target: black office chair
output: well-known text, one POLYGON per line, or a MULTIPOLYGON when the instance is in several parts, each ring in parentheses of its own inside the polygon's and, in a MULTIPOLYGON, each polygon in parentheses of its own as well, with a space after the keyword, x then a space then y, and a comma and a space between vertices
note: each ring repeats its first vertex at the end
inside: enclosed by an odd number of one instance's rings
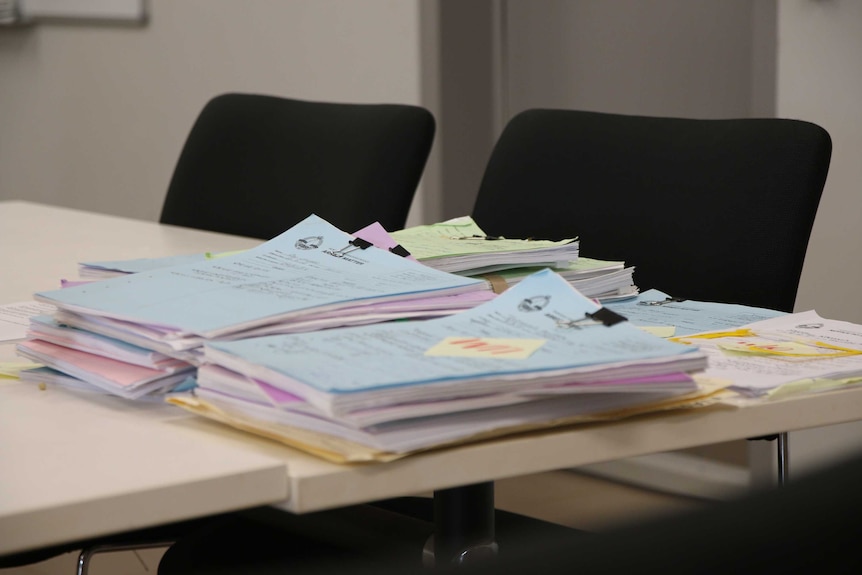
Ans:
MULTIPOLYGON (((578 236, 583 256, 611 260, 622 260, 635 267, 634 281, 641 289, 658 288, 676 297, 744 304, 792 312, 807 246, 831 158, 831 139, 826 131, 812 123, 781 119, 702 120, 636 116, 568 110, 534 109, 520 113, 508 122, 489 158, 472 215, 480 227, 491 235, 518 238, 562 239, 578 236)), ((397 503, 406 514, 427 519, 433 515, 431 501, 410 497, 397 503)), ((447 493, 447 498, 493 501, 493 483, 447 493)), ((785 432, 762 439, 778 439, 779 483, 785 483, 787 463, 787 438, 785 432)))
MULTIPOLYGON (((206 104, 193 126, 176 165, 163 206, 160 222, 170 224, 264 239, 273 238, 313 212, 349 233, 377 220, 389 231, 403 228, 435 134, 435 120, 428 110, 417 106, 393 104, 352 104, 303 101, 264 95, 230 93, 216 96, 206 104)), ((91 559, 97 553, 166 545, 185 535, 213 524, 205 520, 196 520, 106 537, 100 537, 0 558, 0 567, 20 566, 79 549, 78 574, 86 573, 91 559)))
MULTIPOLYGON (((213 98, 201 112, 180 155, 163 207, 160 222, 264 239, 273 238, 313 212, 348 233, 376 221, 389 231, 403 228, 433 141, 436 123, 430 112, 418 106, 389 104, 353 104, 313 102, 250 94, 226 94, 213 98)), ((193 569, 207 570, 216 556, 211 550, 215 546, 225 551, 218 560, 248 561, 253 543, 258 558, 281 554, 295 560, 300 548, 305 555, 315 548, 310 537, 290 550, 270 545, 267 534, 294 527, 297 521, 288 514, 267 509, 224 516, 193 531, 185 531, 160 565, 160 572, 183 573, 193 569)), ((320 519, 303 519, 302 524, 308 529, 320 519)), ((385 512, 372 510, 374 518, 385 512)))
POLYGON ((413 105, 335 103, 304 101, 264 95, 230 93, 218 96, 207 102, 193 126, 178 161, 164 202, 160 222, 270 240, 313 212, 348 233, 378 220, 389 232, 403 227, 436 131, 433 117, 426 109, 413 105))
POLYGON ((560 239, 579 235, 581 253, 588 257, 623 261, 635 267, 634 281, 641 289, 658 288, 676 297, 743 304, 786 311, 793 309, 809 237, 829 167, 832 143, 827 132, 815 124, 787 119, 703 120, 633 116, 578 111, 535 109, 518 114, 508 124, 492 152, 472 215, 490 235, 560 239))
MULTIPOLYGON (((567 110, 534 109, 520 113, 509 122, 494 148, 481 185, 472 216, 491 235, 559 239, 579 235, 583 256, 623 261, 635 267, 634 282, 642 289, 657 288, 676 297, 734 303, 792 312, 808 242, 830 163, 832 141, 826 131, 813 123, 786 119, 742 119, 708 120, 635 116, 567 110)), ((787 467, 787 433, 778 433, 778 443, 779 483, 785 483, 787 467)))
MULTIPOLYGON (((676 297, 743 304, 792 312, 812 226, 828 171, 831 155, 831 139, 824 129, 812 123, 786 119, 750 119, 704 120, 633 116, 579 111, 536 109, 517 114, 507 125, 490 158, 472 216, 489 234, 557 239, 579 235, 583 256, 624 261, 635 267, 634 282, 642 289, 657 288, 676 297), (529 201, 524 201, 523 190, 529 190, 529 201)), ((779 482, 787 478, 787 434, 778 434, 779 482)))

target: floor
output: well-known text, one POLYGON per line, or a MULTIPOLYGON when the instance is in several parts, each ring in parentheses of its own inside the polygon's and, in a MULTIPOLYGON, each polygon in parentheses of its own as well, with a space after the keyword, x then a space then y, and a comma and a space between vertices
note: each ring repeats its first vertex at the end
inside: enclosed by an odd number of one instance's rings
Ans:
MULTIPOLYGON (((568 471, 556 471, 496 482, 495 494, 498 507, 589 531, 601 531, 627 522, 690 510, 707 505, 704 501, 650 491, 568 471)), ((139 551, 97 554, 91 561, 89 571, 90 575, 138 575, 155 574, 163 549, 152 549, 139 551)), ((0 575, 74 575, 78 555, 70 553, 39 563, 16 568, 0 569, 0 575)))

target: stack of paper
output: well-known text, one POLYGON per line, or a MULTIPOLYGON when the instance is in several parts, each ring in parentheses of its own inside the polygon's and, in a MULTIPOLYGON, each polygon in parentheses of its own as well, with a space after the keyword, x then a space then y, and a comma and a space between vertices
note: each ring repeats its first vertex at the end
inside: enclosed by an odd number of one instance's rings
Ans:
POLYGON ((862 326, 823 318, 813 311, 790 314, 779 311, 742 305, 679 299, 657 290, 648 290, 633 300, 608 304, 613 310, 627 317, 631 323, 674 340, 698 345, 710 357, 706 375, 727 382, 729 390, 737 392, 737 396, 726 396, 725 401, 738 404, 789 397, 796 394, 813 393, 844 388, 862 383, 862 326))
POLYGON ((688 373, 705 368, 705 357, 692 346, 679 345, 645 333, 576 292, 559 276, 548 270, 533 275, 490 302, 459 314, 421 322, 400 322, 311 333, 206 343, 195 395, 172 397, 172 401, 189 409, 291 443, 349 458, 344 442, 380 453, 400 454, 476 437, 648 405, 659 405, 700 391, 688 373))
MULTIPOLYGON (((862 384, 862 325, 822 318, 814 311, 806 311, 757 321, 738 328, 681 336, 676 340, 700 346, 709 357, 708 375, 729 382, 729 387, 744 398, 757 400, 785 398, 796 394, 822 392, 862 384)), ((747 403, 744 399, 737 403, 747 403)))
POLYGON ((667 337, 688 335, 708 331, 734 329, 753 322, 784 316, 785 312, 743 305, 680 299, 672 297, 661 291, 652 289, 640 294, 635 298, 607 303, 608 307, 628 318, 631 323, 646 328, 669 328, 662 332, 667 337))
POLYGON ((31 318, 36 315, 54 313, 55 307, 51 305, 29 301, 6 304, 0 304, 0 342, 10 342, 22 340, 26 337, 27 332, 31 318))
POLYGON ((556 241, 500 238, 490 237, 469 217, 465 216, 439 223, 409 228, 392 233, 393 237, 421 262, 431 267, 469 276, 487 278, 497 292, 512 286, 525 277, 543 268, 550 268, 565 278, 584 295, 606 301, 631 297, 638 293, 633 283, 633 268, 624 266, 624 262, 603 261, 579 257, 577 239, 556 241))
POLYGON ((510 239, 488 236, 470 217, 466 216, 439 223, 413 227, 395 232, 391 235, 415 257, 426 265, 440 270, 467 275, 474 275, 516 267, 533 266, 547 267, 564 266, 578 258, 578 242, 575 238, 558 241, 540 240, 510 239))
MULTIPOLYGON (((143 258, 120 260, 110 260, 79 262, 79 276, 83 279, 103 279, 136 273, 147 272, 167 267, 196 263, 219 258, 240 253, 246 250, 237 250, 226 252, 213 252, 197 253, 151 258, 143 258)), ((414 261, 413 257, 401 248, 381 225, 375 222, 351 234, 355 237, 363 239, 380 248, 385 249, 414 261)))
POLYGON ((128 260, 79 262, 79 276, 84 279, 104 279, 136 273, 147 272, 162 268, 197 263, 218 257, 218 254, 204 253, 196 253, 156 258, 140 258, 128 260))
POLYGON ((21 379, 30 380, 36 376, 44 383, 54 383, 79 388, 90 386, 130 399, 137 399, 147 394, 174 390, 192 374, 194 367, 188 363, 157 352, 62 324, 48 316, 32 317, 28 340, 17 345, 19 354, 54 370, 54 372, 42 370, 27 374, 21 379))
POLYGON ((357 325, 404 318, 443 315, 469 308, 494 297, 486 282, 437 271, 343 232, 313 215, 283 234, 251 250, 141 272, 64 289, 35 294, 37 300, 57 305, 52 330, 63 330, 66 340, 48 339, 48 324, 34 322, 32 340, 19 345, 19 352, 64 373, 130 397, 163 389, 179 380, 198 360, 201 344, 210 339, 231 339, 276 333, 292 333, 348 325, 357 325), (159 365, 134 363, 125 355, 132 345, 156 356, 159 365))
MULTIPOLYGON (((549 267, 566 279, 584 295, 606 302, 630 298, 638 293, 632 280, 634 268, 625 266, 623 262, 607 261, 578 257, 578 242, 569 240, 560 242, 502 239, 487 239, 482 230, 468 216, 441 223, 411 228, 393 233, 417 253, 425 264, 438 269, 458 268, 455 273, 489 280, 492 291, 500 292, 540 269, 549 267), (459 269, 465 266, 480 266, 469 269, 459 269)), ((80 262, 79 273, 83 279, 101 279, 151 271, 165 267, 214 259, 238 252, 191 254, 167 257, 126 260, 80 262)), ((373 224, 352 234, 371 241, 374 245, 400 253, 411 259, 417 259, 378 224, 373 224)))
MULTIPOLYGON (((566 265, 549 268, 568 281, 570 285, 587 297, 598 299, 604 303, 628 300, 636 296, 638 292, 637 287, 633 283, 633 267, 625 267, 624 262, 609 261, 580 257, 576 261, 570 262, 566 265)), ((504 281, 509 288, 529 275, 538 271, 538 268, 526 268, 514 268, 480 276, 493 282, 498 278, 504 281)))
MULTIPOLYGON (((36 293, 36 299, 56 305, 65 323, 99 332, 104 328, 111 336, 161 346, 177 352, 199 347, 204 340, 303 330, 307 324, 315 329, 375 321, 383 317, 402 317, 410 312, 421 313, 446 307, 436 298, 488 291, 486 282, 439 272, 372 246, 363 249, 356 239, 313 215, 277 237, 249 251, 189 265, 169 267, 67 289, 36 293)), ((446 301, 457 309, 463 308, 455 297, 446 301)))

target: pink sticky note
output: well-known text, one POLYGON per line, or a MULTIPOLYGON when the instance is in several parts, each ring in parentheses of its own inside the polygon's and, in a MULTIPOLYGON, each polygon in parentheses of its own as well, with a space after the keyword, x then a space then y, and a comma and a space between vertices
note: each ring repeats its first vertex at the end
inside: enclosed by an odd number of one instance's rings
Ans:
MULTIPOLYGON (((357 231, 352 235, 372 243, 376 247, 389 250, 398 247, 399 244, 392 238, 379 222, 375 222, 357 231)), ((412 255, 408 255, 406 259, 417 261, 412 255)))

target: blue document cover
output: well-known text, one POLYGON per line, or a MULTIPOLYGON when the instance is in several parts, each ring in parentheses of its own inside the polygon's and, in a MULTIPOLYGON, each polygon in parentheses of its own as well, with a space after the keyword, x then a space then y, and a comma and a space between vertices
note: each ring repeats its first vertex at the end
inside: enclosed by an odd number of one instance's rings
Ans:
POLYGON ((187 254, 155 258, 142 258, 127 260, 119 260, 84 262, 80 263, 81 268, 96 271, 123 273, 127 274, 145 272, 177 265, 184 265, 197 263, 208 260, 208 253, 196 253, 192 254, 187 254))
POLYGON ((283 234, 255 248, 239 253, 197 263, 154 270, 60 290, 36 293, 36 299, 55 304, 62 310, 117 319, 162 328, 166 338, 188 336, 217 337, 248 328, 312 315, 317 312, 395 299, 409 299, 487 289, 487 282, 437 271, 356 239, 316 216, 310 216, 283 234))
POLYGON ((352 397, 379 391, 379 403, 450 397, 460 392, 460 384, 468 384, 471 393, 497 393, 530 387, 532 378, 539 376, 553 377, 558 383, 568 383, 579 369, 588 368, 591 377, 601 379, 603 369, 617 377, 702 369, 706 362, 696 347, 670 342, 598 312, 602 308, 578 293, 562 278, 550 270, 536 273, 488 303, 452 316, 419 322, 399 322, 292 335, 280 335, 225 342, 208 342, 204 348, 205 360, 260 380, 304 398, 328 411, 339 403, 347 407, 352 397))
POLYGON ((675 326, 675 336, 681 336, 708 331, 734 329, 752 322, 784 316, 785 312, 736 304, 675 299, 660 290, 652 289, 638 295, 635 299, 606 303, 608 307, 628 318, 631 323, 640 326, 675 326))

